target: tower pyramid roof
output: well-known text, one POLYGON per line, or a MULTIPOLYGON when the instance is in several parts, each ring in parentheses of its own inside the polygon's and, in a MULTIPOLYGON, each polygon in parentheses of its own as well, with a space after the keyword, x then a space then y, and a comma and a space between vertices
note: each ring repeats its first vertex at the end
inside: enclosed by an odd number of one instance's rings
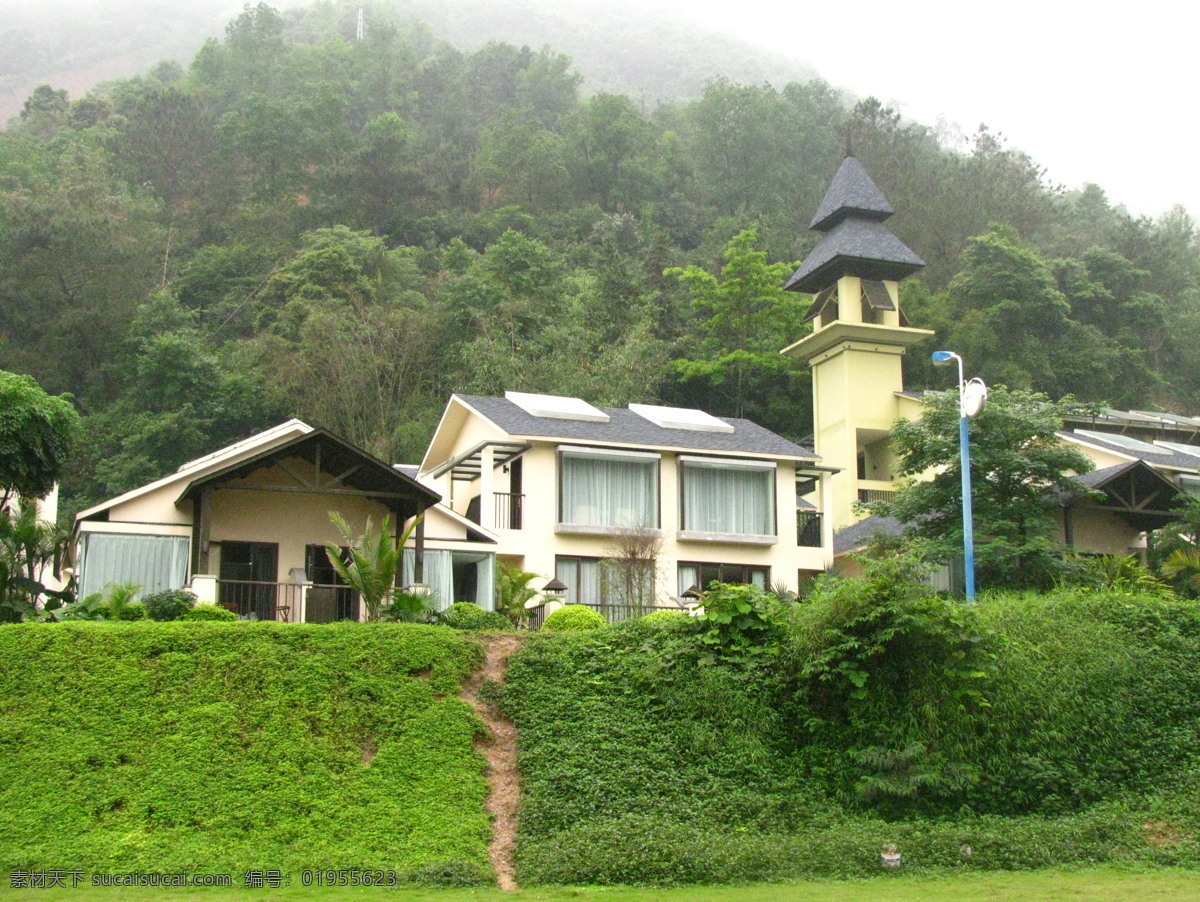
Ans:
POLYGON ((815 293, 826 287, 842 275, 849 274, 876 280, 899 280, 923 267, 924 261, 895 236, 882 222, 894 213, 893 208, 856 158, 848 155, 843 161, 818 209, 810 228, 826 233, 785 286, 786 290, 815 293))

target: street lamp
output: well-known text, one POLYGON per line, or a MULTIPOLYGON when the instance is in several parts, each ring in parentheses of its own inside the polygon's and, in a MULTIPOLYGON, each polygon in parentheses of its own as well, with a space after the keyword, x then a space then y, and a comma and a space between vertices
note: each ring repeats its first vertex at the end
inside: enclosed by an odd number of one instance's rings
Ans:
POLYGON ((935 366, 949 366, 953 360, 957 362, 959 379, 959 426, 961 469, 965 594, 968 601, 975 601, 975 578, 973 536, 973 527, 968 420, 982 411, 987 397, 987 388, 983 381, 976 378, 967 383, 963 373, 963 360, 958 354, 948 351, 934 351, 931 359, 935 366))

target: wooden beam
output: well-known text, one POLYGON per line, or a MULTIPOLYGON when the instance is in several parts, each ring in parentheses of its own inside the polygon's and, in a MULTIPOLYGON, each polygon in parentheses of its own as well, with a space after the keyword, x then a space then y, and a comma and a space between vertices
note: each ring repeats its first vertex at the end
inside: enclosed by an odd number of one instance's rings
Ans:
POLYGON ((296 480, 302 486, 309 489, 317 488, 315 484, 308 481, 295 472, 285 463, 283 459, 274 459, 272 462, 279 468, 296 480))
POLYGON ((404 493, 386 492, 352 489, 314 488, 301 488, 286 486, 248 486, 226 485, 221 487, 222 490, 239 491, 274 492, 308 494, 353 496, 377 499, 402 500, 410 500, 412 496, 404 493))

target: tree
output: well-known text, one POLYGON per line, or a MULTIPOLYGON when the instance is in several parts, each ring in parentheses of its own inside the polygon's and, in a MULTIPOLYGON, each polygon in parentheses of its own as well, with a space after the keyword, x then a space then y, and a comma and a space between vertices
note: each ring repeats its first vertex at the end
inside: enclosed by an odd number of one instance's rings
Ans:
POLYGON ((346 584, 359 594, 367 613, 367 620, 373 622, 379 619, 381 610, 394 594, 397 570, 400 564, 403 548, 421 518, 416 517, 399 538, 395 539, 391 536, 389 518, 385 516, 381 522, 379 531, 375 532, 369 517, 362 535, 357 537, 345 520, 336 511, 329 511, 329 517, 348 544, 345 560, 341 548, 331 543, 326 545, 326 551, 331 565, 346 584))
POLYGON ((716 414, 749 418, 786 434, 797 432, 796 403, 809 395, 806 369, 778 351, 799 339, 808 328, 802 323, 807 300, 781 288, 796 264, 786 263, 767 264, 767 254, 759 248, 757 232, 751 228, 734 236, 724 250, 725 264, 719 278, 697 266, 668 269, 665 274, 677 276, 693 295, 692 308, 696 316, 693 342, 673 361, 683 397, 716 414))
MULTIPOLYGON (((1051 582, 1060 562, 1060 549, 1050 537, 1053 521, 1047 501, 1059 493, 1078 491, 1068 474, 1090 472, 1093 463, 1073 446, 1061 442, 1056 434, 1074 403, 1070 397, 1056 402, 1039 393, 1011 390, 1001 385, 991 387, 988 407, 971 422, 971 472, 977 573, 982 587, 1044 586, 1051 582)), ((898 422, 891 433, 892 446, 899 462, 898 476, 908 477, 892 500, 874 502, 866 506, 871 513, 895 518, 905 525, 905 538, 920 546, 929 559, 942 564, 958 558, 963 548, 958 393, 954 391, 925 395, 920 420, 898 422), (936 471, 931 479, 922 478, 928 471, 936 471)))
POLYGON ((31 377, 0 371, 0 509, 6 508, 10 500, 42 498, 51 491, 62 472, 79 429, 79 417, 72 404, 69 395, 50 396, 31 377))

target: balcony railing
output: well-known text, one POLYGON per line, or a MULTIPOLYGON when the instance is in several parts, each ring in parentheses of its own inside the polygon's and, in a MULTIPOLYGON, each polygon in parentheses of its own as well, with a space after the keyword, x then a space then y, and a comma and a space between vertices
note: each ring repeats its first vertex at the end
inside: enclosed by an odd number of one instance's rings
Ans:
POLYGON ((264 620, 294 623, 300 622, 321 623, 347 619, 358 620, 358 595, 347 586, 264 582, 240 580, 217 580, 217 602, 243 619, 264 620))
POLYGON ((821 547, 822 541, 821 537, 822 529, 822 516, 820 512, 797 510, 797 544, 802 547, 821 547))
POLYGON ((862 503, 869 503, 877 501, 889 501, 893 499, 896 493, 895 490, 869 489, 860 489, 858 491, 858 500, 862 503))
POLYGON ((524 495, 517 493, 495 493, 495 528, 518 530, 522 529, 523 509, 523 503, 524 495))

